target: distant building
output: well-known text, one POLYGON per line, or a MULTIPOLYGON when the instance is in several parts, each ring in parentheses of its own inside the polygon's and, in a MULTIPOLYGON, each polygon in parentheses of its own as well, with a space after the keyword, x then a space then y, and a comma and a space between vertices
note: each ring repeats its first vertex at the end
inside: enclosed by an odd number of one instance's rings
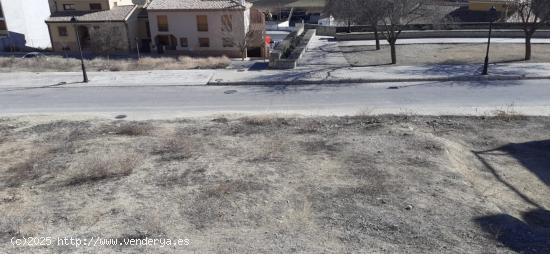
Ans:
POLYGON ((468 6, 471 11, 487 11, 492 7, 494 6, 499 12, 506 12, 511 3, 515 2, 517 0, 469 0, 468 6))
POLYGON ((76 32, 77 31, 84 51, 102 54, 107 54, 117 52, 127 52, 132 51, 141 46, 141 44, 146 38, 147 34, 140 32, 146 30, 147 22, 140 22, 140 15, 148 1, 126 0, 56 0, 54 3, 54 12, 46 21, 51 39, 52 49, 57 52, 74 52, 78 51, 76 32), (75 23, 71 22, 72 16, 76 19, 75 23))
POLYGON ((240 57, 253 56, 261 56, 264 51, 263 35, 265 30, 265 19, 262 13, 251 8, 252 4, 243 0, 154 0, 147 8, 149 19, 153 50, 159 53, 182 53, 191 55, 240 57))
POLYGON ((0 38, 6 37, 7 35, 7 28, 4 16, 2 6, 0 1, 0 38))
POLYGON ((51 12, 50 2, 47 0, 0 0, 0 51, 9 51, 26 50, 34 48, 47 48, 51 47, 47 26, 44 24, 44 20, 48 18, 51 12))

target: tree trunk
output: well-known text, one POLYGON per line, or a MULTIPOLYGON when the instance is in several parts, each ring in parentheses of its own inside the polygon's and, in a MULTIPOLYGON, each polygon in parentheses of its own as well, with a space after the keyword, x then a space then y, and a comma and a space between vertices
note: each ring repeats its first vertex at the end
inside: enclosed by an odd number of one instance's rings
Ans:
POLYGON ((374 29, 374 33, 376 44, 376 50, 380 50, 381 46, 380 48, 380 42, 378 30, 377 26, 375 24, 374 29))
POLYGON ((347 33, 351 33, 351 21, 349 18, 347 24, 348 25, 347 28, 347 33))
POLYGON ((390 41, 391 55, 392 64, 396 64, 397 63, 396 48, 396 43, 390 41))
POLYGON ((529 35, 527 35, 525 39, 525 60, 527 61, 531 59, 532 52, 531 41, 531 36, 529 35))

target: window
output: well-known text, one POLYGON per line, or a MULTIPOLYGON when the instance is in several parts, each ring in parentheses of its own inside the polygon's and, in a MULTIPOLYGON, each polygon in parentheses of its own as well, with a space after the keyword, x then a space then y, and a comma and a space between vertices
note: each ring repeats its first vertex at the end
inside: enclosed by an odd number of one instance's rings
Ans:
POLYGON ((63 9, 66 10, 75 10, 75 5, 73 4, 63 4, 63 9))
POLYGON ((188 39, 185 37, 181 37, 180 40, 180 46, 185 48, 188 47, 188 39))
POLYGON ((58 32, 59 36, 64 36, 62 37, 68 36, 68 32, 66 27, 65 26, 62 26, 58 27, 58 32))
POLYGON ((222 18, 222 32, 232 32, 232 16, 230 15, 222 15, 221 20, 222 18))
POLYGON ((94 11, 98 11, 102 10, 102 7, 100 3, 91 3, 89 4, 90 10, 94 11))
POLYGON ((5 22, 6 21, 0 20, 0 30, 7 30, 7 28, 5 22))
POLYGON ((209 31, 208 30, 208 20, 206 15, 198 15, 197 18, 197 30, 203 32, 209 31))
POLYGON ((202 47, 210 47, 210 43, 209 38, 199 38, 199 46, 202 47))
POLYGON ((234 47, 235 45, 233 38, 222 38, 223 47, 234 47))
POLYGON ((168 31, 168 21, 167 16, 163 15, 159 15, 158 17, 157 15, 157 19, 158 31, 164 32, 168 31))

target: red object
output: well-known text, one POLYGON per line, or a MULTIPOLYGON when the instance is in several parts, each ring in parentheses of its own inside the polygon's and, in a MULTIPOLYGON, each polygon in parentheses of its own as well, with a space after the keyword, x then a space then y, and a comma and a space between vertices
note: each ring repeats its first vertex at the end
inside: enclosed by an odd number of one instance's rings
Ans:
POLYGON ((271 42, 271 37, 267 35, 265 37, 265 42, 266 44, 270 44, 271 42))

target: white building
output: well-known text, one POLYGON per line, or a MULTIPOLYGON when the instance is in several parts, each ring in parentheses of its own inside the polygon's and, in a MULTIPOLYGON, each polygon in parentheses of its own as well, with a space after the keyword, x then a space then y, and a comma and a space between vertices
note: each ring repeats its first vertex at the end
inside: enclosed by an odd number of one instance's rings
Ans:
POLYGON ((256 10, 251 10, 252 4, 243 0, 153 0, 147 8, 151 34, 154 50, 160 53, 169 52, 200 55, 210 55, 214 56, 225 55, 231 57, 242 57, 247 55, 248 51, 257 51, 259 57, 262 52, 262 38, 265 27, 265 20, 262 13, 256 10))
POLYGON ((38 48, 47 48, 51 47, 51 43, 47 27, 45 20, 49 17, 51 12, 49 0, 0 0, 1 10, 3 14, 1 19, 5 25, 5 29, 3 33, 0 25, 0 51, 4 50, 8 51, 13 49, 38 48))

